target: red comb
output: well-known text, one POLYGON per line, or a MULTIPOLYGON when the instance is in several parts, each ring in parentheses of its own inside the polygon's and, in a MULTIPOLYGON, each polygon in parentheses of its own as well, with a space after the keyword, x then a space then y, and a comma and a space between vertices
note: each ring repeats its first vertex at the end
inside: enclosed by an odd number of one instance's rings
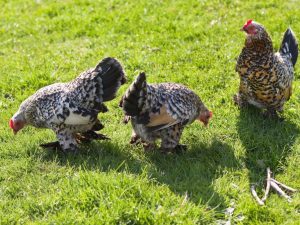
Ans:
POLYGON ((246 27, 253 22, 253 21, 254 20, 251 19, 247 20, 248 21, 244 24, 243 28, 247 28, 246 27))
POLYGON ((14 120, 10 119, 9 124, 10 128, 13 129, 13 125, 14 127, 13 122, 13 121, 14 120))
POLYGON ((209 113, 210 118, 212 118, 213 114, 211 110, 209 113))

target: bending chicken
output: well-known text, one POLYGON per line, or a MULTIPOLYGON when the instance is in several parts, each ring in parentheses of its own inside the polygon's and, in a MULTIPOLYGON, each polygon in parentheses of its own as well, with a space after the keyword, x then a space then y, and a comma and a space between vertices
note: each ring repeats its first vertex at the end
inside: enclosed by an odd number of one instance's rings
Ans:
POLYGON ((173 83, 147 84, 145 73, 141 73, 127 90, 120 103, 127 118, 130 117, 133 128, 133 134, 131 139, 131 143, 135 143, 139 139, 141 139, 146 149, 155 147, 155 139, 161 139, 161 150, 168 152, 182 150, 186 147, 179 144, 180 138, 182 134, 184 127, 197 119, 201 121, 206 125, 208 124, 209 120, 212 116, 212 112, 207 109, 200 99, 195 93, 184 86, 179 84, 173 83))
POLYGON ((38 128, 48 128, 53 130, 57 136, 58 142, 55 142, 43 145, 45 147, 59 147, 65 151, 77 151, 79 141, 88 141, 91 139, 102 139, 106 137, 94 132, 103 128, 103 126, 97 118, 97 115, 101 112, 106 112, 107 109, 103 102, 109 101, 115 98, 117 91, 121 85, 125 83, 126 79, 122 66, 115 58, 105 58, 93 69, 88 70, 79 75, 76 79, 67 83, 56 83, 42 88, 24 101, 9 122, 10 127, 12 128, 15 134, 26 125, 31 125, 38 128))

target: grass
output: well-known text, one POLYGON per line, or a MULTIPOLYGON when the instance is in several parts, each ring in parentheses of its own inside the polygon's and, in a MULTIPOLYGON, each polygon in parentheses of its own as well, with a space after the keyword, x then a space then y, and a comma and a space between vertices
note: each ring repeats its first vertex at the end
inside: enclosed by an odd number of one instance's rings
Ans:
POLYGON ((112 0, 106 1, 78 0, 74 1, 18 0, 1 0, 0 5, 0 133, 0 224, 221 224, 230 219, 233 224, 300 224, 300 194, 295 194, 290 204, 272 192, 265 206, 259 207, 250 195, 249 185, 256 182, 259 194, 262 195, 266 167, 270 167, 277 179, 300 190, 300 118, 299 61, 296 68, 293 96, 285 107, 285 122, 264 120, 257 109, 238 110, 233 104, 232 96, 237 90, 239 81, 234 69, 236 59, 244 43, 244 36, 239 30, 247 18, 253 18, 266 26, 274 42, 275 49, 279 47, 282 35, 287 27, 291 26, 300 40, 300 7, 297 1, 200 1, 159 1, 128 1, 112 0), (96 142, 82 147, 80 153, 74 156, 43 150, 38 145, 55 139, 53 132, 28 127, 14 137, 8 126, 8 121, 23 100, 38 89, 49 84, 71 80, 81 72, 93 66, 105 56, 117 57, 124 66, 130 82, 121 88, 116 99, 108 103, 110 112, 99 116, 105 125, 104 133, 111 137, 111 141, 96 142), (129 146, 130 126, 121 124, 122 113, 118 106, 118 99, 140 71, 147 72, 149 82, 161 82, 170 81, 183 83, 199 94, 209 109, 214 112, 214 117, 207 129, 195 122, 184 131, 182 142, 190 146, 184 155, 162 155, 158 152, 146 153, 139 147, 129 146), (231 217, 224 212, 230 207, 235 209, 231 217))

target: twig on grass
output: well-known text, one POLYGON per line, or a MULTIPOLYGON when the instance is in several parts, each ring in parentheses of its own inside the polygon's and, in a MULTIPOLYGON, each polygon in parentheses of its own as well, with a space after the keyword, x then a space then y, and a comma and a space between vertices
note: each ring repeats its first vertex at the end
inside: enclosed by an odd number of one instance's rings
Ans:
POLYGON ((250 190, 251 188, 251 193, 252 195, 259 205, 264 205, 269 193, 271 188, 275 190, 279 195, 285 198, 290 202, 292 201, 291 196, 290 196, 284 192, 281 188, 284 188, 285 190, 293 193, 297 191, 297 190, 286 185, 278 181, 271 177, 272 172, 268 166, 267 171, 266 188, 264 196, 262 199, 259 198, 255 190, 255 185, 251 185, 250 190))
POLYGON ((277 184, 288 191, 293 193, 296 192, 297 192, 297 190, 286 185, 272 178, 271 177, 271 181, 275 182, 277 184))
POLYGON ((250 190, 251 188, 251 193, 254 198, 258 203, 260 205, 264 205, 264 203, 258 196, 255 190, 255 185, 251 185, 250 190))
POLYGON ((265 202, 268 196, 270 189, 271 175, 271 171, 269 167, 267 169, 267 177, 266 181, 267 181, 265 193, 264 197, 261 199, 264 203, 265 202))
POLYGON ((272 188, 275 189, 276 192, 281 196, 285 198, 290 202, 291 201, 291 197, 286 194, 274 181, 271 181, 270 183, 272 188))

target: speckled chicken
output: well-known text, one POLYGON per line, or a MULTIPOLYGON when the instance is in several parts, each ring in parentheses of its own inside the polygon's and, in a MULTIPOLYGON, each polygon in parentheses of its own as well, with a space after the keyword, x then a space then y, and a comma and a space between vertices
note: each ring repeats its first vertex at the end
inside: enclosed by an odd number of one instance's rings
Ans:
POLYGON ((126 79, 122 66, 115 58, 104 58, 97 66, 82 73, 75 79, 67 83, 58 83, 50 85, 40 89, 34 94, 28 98, 20 105, 19 109, 10 120, 9 124, 15 134, 26 125, 31 125, 38 128, 48 128, 53 130, 57 136, 58 142, 54 142, 42 145, 44 147, 58 147, 65 151, 76 151, 78 147, 79 142, 89 141, 91 139, 101 139, 106 137, 93 132, 104 128, 97 116, 101 112, 107 112, 104 102, 114 99, 117 91, 121 85, 125 83, 126 79))
POLYGON ((127 90, 123 96, 120 105, 125 113, 126 123, 130 117, 133 128, 131 143, 136 143, 140 138, 146 149, 151 149, 155 147, 155 139, 161 139, 161 150, 165 152, 175 152, 184 150, 185 146, 179 144, 180 138, 182 134, 184 127, 197 119, 201 121, 206 125, 208 124, 209 120, 212 116, 212 112, 207 109, 200 99, 195 93, 184 86, 179 84, 173 83, 147 84, 145 73, 140 73, 136 79, 127 90))
POLYGON ((289 100, 292 93, 292 83, 294 76, 294 67, 296 63, 298 55, 298 45, 294 34, 290 28, 287 29, 283 37, 282 43, 279 52, 274 53, 273 49, 272 40, 262 25, 249 19, 241 30, 246 32, 246 41, 241 53, 237 61, 236 70, 240 76, 240 83, 239 92, 234 97, 234 102, 240 106, 244 106, 250 104, 266 110, 265 114, 272 117, 277 116, 277 112, 282 112, 284 103, 289 100))

